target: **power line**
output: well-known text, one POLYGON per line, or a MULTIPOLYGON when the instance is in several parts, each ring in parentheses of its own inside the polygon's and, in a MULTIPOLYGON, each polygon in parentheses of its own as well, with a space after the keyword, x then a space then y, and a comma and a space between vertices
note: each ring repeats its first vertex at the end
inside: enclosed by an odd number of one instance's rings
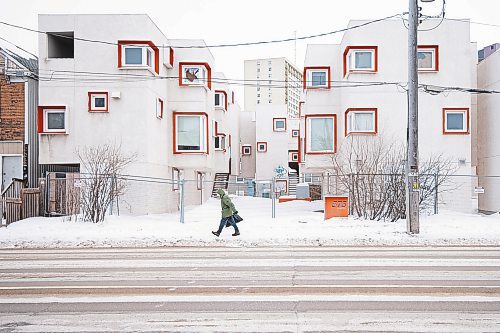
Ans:
MULTIPOLYGON (((196 49, 203 48, 217 48, 232 47, 247 46, 280 43, 293 41, 310 39, 327 36, 366 26, 375 23, 401 16, 401 14, 396 14, 389 16, 369 21, 353 26, 332 31, 310 35, 279 39, 259 41, 236 43, 230 43, 207 45, 191 45, 187 46, 179 45, 178 46, 172 45, 167 46, 159 45, 158 48, 168 48, 170 47, 180 49, 187 49, 192 48, 196 49)), ((64 35, 43 31, 9 23, 0 20, 0 23, 7 26, 32 32, 54 36, 62 38, 71 39, 84 42, 104 44, 107 45, 118 46, 118 43, 106 41, 64 35)))
POLYGON ((29 54, 35 58, 36 59, 38 59, 38 57, 32 53, 19 46, 12 42, 0 36, 0 39, 8 43, 25 52, 29 54))
POLYGON ((456 21, 465 22, 469 22, 467 23, 473 24, 487 26, 493 27, 500 28, 500 25, 496 24, 487 23, 474 21, 470 21, 466 19, 461 19, 449 18, 445 18, 445 20, 456 21))

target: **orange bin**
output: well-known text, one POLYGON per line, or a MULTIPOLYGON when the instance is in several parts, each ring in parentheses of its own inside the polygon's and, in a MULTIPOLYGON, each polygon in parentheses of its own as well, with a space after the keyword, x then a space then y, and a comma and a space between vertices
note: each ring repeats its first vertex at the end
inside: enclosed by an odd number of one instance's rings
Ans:
POLYGON ((324 220, 329 219, 333 217, 348 217, 349 213, 349 209, 348 198, 347 196, 325 196, 324 200, 325 204, 324 214, 325 214, 324 220))

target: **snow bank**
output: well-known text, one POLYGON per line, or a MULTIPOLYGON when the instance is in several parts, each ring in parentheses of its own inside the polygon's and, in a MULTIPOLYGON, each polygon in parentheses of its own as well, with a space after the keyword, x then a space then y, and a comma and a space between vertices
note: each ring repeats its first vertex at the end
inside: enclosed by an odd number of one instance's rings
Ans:
POLYGON ((316 245, 320 246, 337 245, 500 245, 500 214, 488 216, 450 212, 443 212, 438 215, 421 217, 421 233, 417 235, 406 235, 406 221, 388 222, 359 220, 354 218, 323 220, 323 203, 319 201, 314 202, 296 201, 277 204, 276 220, 271 218, 271 200, 262 198, 234 197, 233 201, 244 221, 238 224, 241 233, 240 237, 232 237, 233 228, 224 229, 219 239, 209 232, 217 229, 220 217, 220 202, 213 198, 203 205, 186 208, 184 224, 179 223, 179 214, 167 214, 140 216, 108 216, 103 223, 95 224, 84 222, 67 221, 63 218, 32 218, 13 223, 7 228, 0 228, 0 248, 24 247, 32 248, 55 247, 118 247, 143 246, 265 246, 316 245))

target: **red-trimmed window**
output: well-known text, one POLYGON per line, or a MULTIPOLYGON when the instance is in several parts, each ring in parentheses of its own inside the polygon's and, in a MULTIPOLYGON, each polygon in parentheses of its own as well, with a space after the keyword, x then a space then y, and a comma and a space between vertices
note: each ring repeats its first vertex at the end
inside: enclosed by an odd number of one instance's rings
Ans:
POLYGON ((301 132, 297 129, 293 129, 295 130, 292 130, 292 137, 299 137, 300 133, 301 132))
POLYGON ((257 142, 257 152, 267 152, 267 142, 257 142))
POLYGON ((443 134, 470 134, 470 121, 469 108, 443 108, 443 134))
POLYGON ((247 156, 251 155, 252 148, 251 145, 243 145, 242 148, 242 154, 243 156, 247 156))
POLYGON ((273 131, 276 132, 285 132, 286 130, 286 118, 273 118, 273 131))
POLYGON ((91 112, 108 112, 108 100, 109 102, 108 96, 108 92, 88 92, 88 111, 91 112))
POLYGON ((344 52, 343 57, 343 75, 345 76, 349 73, 376 73, 378 70, 378 46, 347 46, 344 52))
POLYGON ((163 47, 163 64, 168 68, 173 68, 174 62, 174 49, 171 47, 163 47))
POLYGON ((68 125, 67 112, 67 106, 38 106, 38 133, 43 134, 67 134, 68 130, 67 123, 68 125))
POLYGON ((217 134, 214 138, 214 147, 216 151, 224 151, 226 148, 226 135, 224 134, 217 134))
POLYGON ((206 113, 190 112, 174 112, 173 117, 174 154, 209 154, 208 141, 208 116, 206 113))
POLYGON ((418 72, 439 72, 439 49, 438 45, 418 45, 417 54, 417 58, 418 72))
POLYGON ((331 78, 330 67, 326 66, 319 66, 315 67, 304 67, 303 80, 303 89, 330 89, 331 85, 331 78))
POLYGON ((345 136, 352 134, 377 134, 378 130, 378 112, 377 108, 348 108, 345 113, 345 136))
POLYGON ((221 109, 225 111, 227 111, 228 107, 227 93, 225 91, 221 90, 215 90, 215 95, 214 93, 215 99, 215 106, 217 109, 221 109))
POLYGON ((164 114, 164 103, 162 99, 158 98, 157 97, 156 110, 156 116, 158 119, 162 119, 164 114))
POLYGON ((317 115, 306 115, 305 119, 306 123, 305 143, 305 154, 331 154, 336 153, 337 120, 336 115, 324 114, 319 114, 317 115))
POLYGON ((118 67, 126 69, 134 68, 145 69, 151 69, 154 73, 159 74, 159 49, 152 41, 136 40, 120 40, 118 43, 118 67))
POLYGON ((196 62, 179 62, 179 86, 202 86, 211 89, 211 69, 208 63, 196 62))

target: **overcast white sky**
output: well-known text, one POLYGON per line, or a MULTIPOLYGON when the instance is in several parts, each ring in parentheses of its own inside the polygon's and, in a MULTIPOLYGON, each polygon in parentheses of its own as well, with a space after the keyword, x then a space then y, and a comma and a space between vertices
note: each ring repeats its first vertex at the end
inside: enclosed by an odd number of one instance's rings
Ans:
MULTIPOLYGON (((98 0, 0 0, 0 20, 32 28, 37 28, 37 15, 49 13, 147 13, 169 38, 204 38, 208 44, 263 40, 293 37, 294 31, 300 36, 336 30, 346 27, 350 19, 374 19, 408 11, 408 0, 254 0, 250 1, 226 0, 98 0)), ((243 60, 248 59, 284 56, 294 62, 294 42, 270 45, 217 49, 212 49, 216 62, 216 70, 224 72, 228 78, 243 78, 243 60)), ((446 0, 446 16, 450 18, 469 18, 473 21, 500 25, 500 0, 446 0)), ((0 25, 0 36, 13 42, 37 55, 37 34, 0 25)), ((478 48, 500 41, 500 28, 472 24, 471 29, 471 40, 478 42, 478 48)), ((340 40, 341 34, 338 35, 297 42, 296 65, 302 68, 307 43, 334 43, 340 40)), ((436 0, 431 4, 421 4, 424 14, 436 15, 440 12, 442 0, 436 0)))

